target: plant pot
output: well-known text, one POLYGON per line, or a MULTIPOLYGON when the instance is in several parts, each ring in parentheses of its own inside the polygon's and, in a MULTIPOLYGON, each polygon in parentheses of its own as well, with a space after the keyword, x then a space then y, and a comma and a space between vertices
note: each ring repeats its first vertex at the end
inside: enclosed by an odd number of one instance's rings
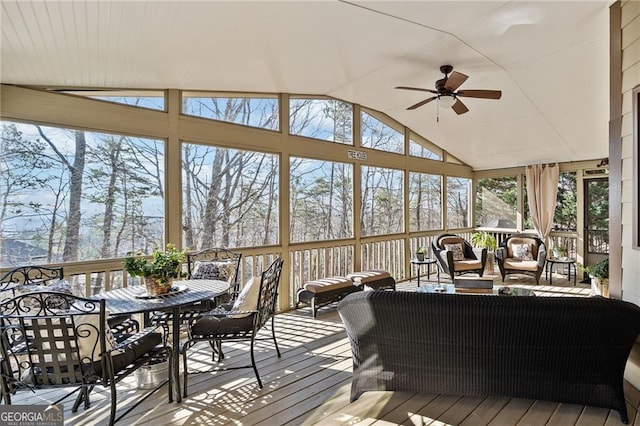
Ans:
POLYGON ((418 261, 424 261, 425 257, 425 254, 423 253, 416 253, 416 257, 418 261))
POLYGON ((156 296, 166 294, 171 290, 173 279, 169 278, 166 279, 153 277, 149 276, 150 277, 145 277, 145 284, 148 297, 149 296, 156 296))
POLYGON ((591 283, 591 296, 602 296, 608 298, 609 296, 609 279, 600 279, 593 277, 591 283))

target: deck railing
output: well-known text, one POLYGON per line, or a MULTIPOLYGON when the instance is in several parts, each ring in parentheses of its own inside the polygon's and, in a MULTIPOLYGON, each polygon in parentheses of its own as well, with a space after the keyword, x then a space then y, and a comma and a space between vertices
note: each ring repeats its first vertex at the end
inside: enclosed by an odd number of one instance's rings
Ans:
MULTIPOLYGON (((280 246, 233 249, 243 253, 241 264, 240 279, 243 284, 250 277, 259 274, 277 255, 289 260, 283 271, 280 304, 282 308, 293 306, 296 290, 309 280, 336 275, 344 275, 358 270, 382 269, 389 272, 398 282, 409 278, 410 261, 418 247, 426 247, 428 256, 432 258, 431 242, 442 231, 428 231, 407 236, 403 234, 363 238, 358 244, 355 240, 345 240, 308 243, 290 246, 285 254, 280 246)), ((123 269, 123 259, 105 259, 103 260, 69 262, 46 265, 53 267, 63 266, 65 278, 76 288, 88 295, 139 283, 138 278, 129 277, 123 269)), ((551 233, 551 245, 562 245, 568 248, 568 256, 576 258, 577 234, 566 233, 551 233)), ((494 236, 499 243, 517 231, 513 230, 481 228, 494 236)), ((450 231, 469 240, 474 229, 450 231)), ((11 268, 3 268, 1 274, 11 268)))

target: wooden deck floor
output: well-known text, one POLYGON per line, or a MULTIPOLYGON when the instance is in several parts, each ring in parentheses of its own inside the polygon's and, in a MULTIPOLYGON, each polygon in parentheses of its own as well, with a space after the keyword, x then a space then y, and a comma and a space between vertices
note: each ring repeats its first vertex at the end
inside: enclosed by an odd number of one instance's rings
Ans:
MULTIPOLYGON (((271 344, 266 342, 257 349, 258 366, 265 387, 259 390, 251 369, 204 373, 190 376, 189 385, 190 395, 180 404, 166 402, 166 385, 134 410, 118 424, 187 425, 394 425, 398 424, 425 425, 617 425, 621 423, 617 412, 604 409, 543 401, 508 398, 459 396, 397 392, 367 392, 354 403, 349 403, 351 368, 350 349, 334 305, 320 310, 316 319, 312 319, 308 307, 276 316, 277 337, 283 356, 278 358, 271 344)), ((92 396, 92 407, 74 414, 70 412, 72 401, 65 401, 65 425, 91 425, 107 423, 109 391, 97 387, 92 396)), ((541 295, 549 294, 584 295, 589 293, 585 286, 558 288, 542 284, 534 289, 541 295)), ((238 344, 225 346, 229 365, 244 364, 248 359, 247 346, 238 344)), ((626 387, 631 425, 640 425, 637 408, 640 403, 640 393, 631 386, 626 387)), ((129 406, 142 391, 136 390, 131 382, 118 387, 119 408, 129 406)), ((189 369, 203 369, 212 366, 208 349, 205 345, 196 348, 189 369)), ((25 394, 13 403, 38 404, 46 403, 41 399, 52 396, 47 392, 25 394)), ((398 290, 413 290, 415 283, 402 283, 398 290)))

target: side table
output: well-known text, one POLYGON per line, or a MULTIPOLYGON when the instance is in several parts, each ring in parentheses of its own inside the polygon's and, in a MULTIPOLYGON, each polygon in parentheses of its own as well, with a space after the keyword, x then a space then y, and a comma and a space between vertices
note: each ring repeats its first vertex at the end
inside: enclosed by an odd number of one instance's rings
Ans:
POLYGON ((563 259, 557 258, 549 258, 547 260, 545 272, 545 278, 549 280, 549 284, 552 285, 553 271, 554 265, 567 265, 568 275, 568 281, 572 281, 571 280, 572 275, 571 270, 573 266, 573 280, 574 286, 576 286, 577 268, 576 263, 576 259, 570 258, 563 259))
MULTIPOLYGON (((437 265, 437 260, 434 258, 426 258, 423 260, 419 260, 416 258, 410 260, 412 267, 413 265, 417 266, 417 286, 420 287, 420 280, 421 266, 426 264, 427 268, 427 279, 431 278, 430 277, 430 273, 431 265, 436 265, 437 279, 438 285, 440 282, 440 271, 437 265)), ((411 269, 409 278, 411 279, 411 269)))

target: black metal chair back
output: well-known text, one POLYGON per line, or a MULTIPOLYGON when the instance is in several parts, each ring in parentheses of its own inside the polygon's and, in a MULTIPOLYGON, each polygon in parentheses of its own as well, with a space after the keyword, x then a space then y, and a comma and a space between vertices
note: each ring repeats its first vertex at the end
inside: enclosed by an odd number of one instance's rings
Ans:
MULTIPOLYGON (((71 411, 75 412, 83 402, 86 410, 90 406, 89 395, 96 383, 111 387, 111 411, 110 424, 115 423, 116 401, 115 384, 153 357, 171 355, 170 349, 161 345, 162 337, 160 333, 147 332, 132 336, 125 343, 117 344, 109 338, 110 332, 107 325, 104 299, 97 300, 83 298, 59 292, 42 291, 22 294, 0 302, 0 394, 7 405, 11 403, 11 396, 22 390, 33 390, 47 388, 81 388, 71 411)), ((53 403, 58 403, 71 394, 67 394, 53 403)), ((170 402, 172 397, 170 384, 170 402)))
POLYGON ((64 278, 63 269, 62 267, 52 268, 41 266, 32 265, 30 266, 21 266, 7 271, 0 279, 0 293, 11 290, 14 297, 16 288, 21 285, 38 284, 46 284, 53 280, 59 280, 64 278))

